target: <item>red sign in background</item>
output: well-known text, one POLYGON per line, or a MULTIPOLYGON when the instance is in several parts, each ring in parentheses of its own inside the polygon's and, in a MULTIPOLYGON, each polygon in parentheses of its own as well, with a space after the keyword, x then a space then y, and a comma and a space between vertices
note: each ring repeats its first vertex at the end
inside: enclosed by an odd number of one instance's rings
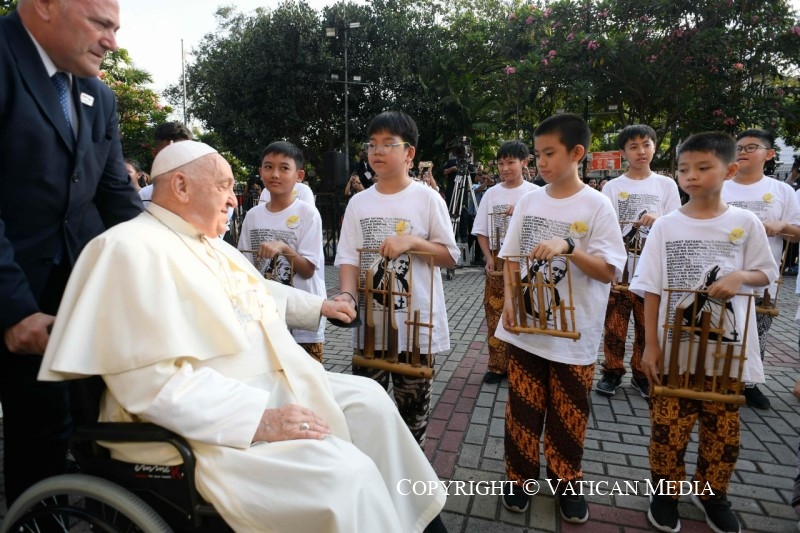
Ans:
POLYGON ((621 170, 622 156, 621 151, 610 151, 608 152, 591 152, 591 170, 621 170))

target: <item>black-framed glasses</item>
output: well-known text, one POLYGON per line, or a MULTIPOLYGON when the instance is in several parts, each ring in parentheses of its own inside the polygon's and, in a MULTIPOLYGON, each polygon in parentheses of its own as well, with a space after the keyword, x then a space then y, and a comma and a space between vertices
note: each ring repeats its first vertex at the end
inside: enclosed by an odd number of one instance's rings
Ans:
POLYGON ((410 143, 403 141, 405 142, 390 143, 386 144, 362 143, 362 149, 369 154, 385 154, 389 152, 394 148, 399 146, 406 145, 410 146, 410 143))
POLYGON ((738 154, 743 152, 748 153, 753 153, 759 149, 769 150, 770 148, 762 145, 754 144, 748 144, 746 145, 737 145, 736 149, 738 154))

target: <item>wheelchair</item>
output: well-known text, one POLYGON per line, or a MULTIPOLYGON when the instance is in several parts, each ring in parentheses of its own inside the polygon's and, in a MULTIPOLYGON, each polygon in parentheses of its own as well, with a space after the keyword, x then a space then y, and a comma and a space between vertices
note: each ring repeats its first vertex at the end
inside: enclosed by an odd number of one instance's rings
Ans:
POLYGON ((71 400, 78 406, 75 427, 70 443, 70 451, 81 473, 60 475, 40 481, 22 494, 8 511, 0 528, 0 532, 81 532, 86 531, 155 533, 159 532, 214 533, 231 531, 213 507, 202 499, 195 487, 195 458, 185 439, 162 427, 147 423, 97 423, 101 395, 106 386, 98 375, 71 383, 71 400), (182 464, 173 466, 152 465, 128 463, 111 459, 109 451, 97 442, 166 442, 175 447, 182 459, 182 464))

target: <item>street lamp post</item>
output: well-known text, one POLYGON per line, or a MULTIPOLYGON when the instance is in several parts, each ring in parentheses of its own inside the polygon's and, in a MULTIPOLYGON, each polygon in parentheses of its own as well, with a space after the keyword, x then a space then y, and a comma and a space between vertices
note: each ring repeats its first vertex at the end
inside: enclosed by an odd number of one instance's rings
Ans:
POLYGON ((360 85, 367 85, 361 81, 361 76, 354 75, 352 81, 349 77, 348 72, 348 31, 360 28, 360 22, 345 23, 339 27, 326 27, 326 37, 332 38, 337 36, 338 29, 342 31, 344 35, 344 51, 343 55, 344 63, 344 80, 339 80, 338 74, 332 74, 329 82, 334 83, 342 83, 344 86, 344 147, 345 159, 348 171, 350 166, 349 147, 349 85, 353 84, 360 85))

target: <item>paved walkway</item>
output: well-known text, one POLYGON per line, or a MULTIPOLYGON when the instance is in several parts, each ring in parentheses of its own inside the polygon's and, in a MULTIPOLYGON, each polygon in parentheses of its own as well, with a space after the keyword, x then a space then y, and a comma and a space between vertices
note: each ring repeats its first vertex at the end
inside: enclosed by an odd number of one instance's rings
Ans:
MULTIPOLYGON (((503 448, 504 418, 508 390, 506 381, 499 385, 484 385, 481 381, 488 358, 482 301, 484 277, 481 268, 458 269, 453 280, 444 282, 451 336, 451 352, 437 357, 432 416, 428 433, 427 454, 442 480, 504 480, 503 448)), ((800 436, 800 403, 790 393, 800 372, 797 343, 798 326, 793 320, 797 306, 794 277, 786 278, 779 297, 781 313, 772 326, 765 364, 768 383, 761 388, 773 403, 768 412, 742 407, 742 447, 729 496, 744 528, 749 531, 796 532, 797 519, 789 504, 797 461, 797 447, 800 436)), ((551 493, 542 479, 542 493, 534 497, 528 513, 512 514, 501 507, 498 495, 450 495, 443 517, 451 533, 475 532, 580 531, 593 533, 651 531, 646 517, 647 499, 644 495, 589 496, 590 521, 581 527, 561 522, 551 493)), ((643 481, 649 478, 648 453, 649 423, 647 404, 626 380, 613 399, 591 394, 592 408, 583 463, 586 481, 643 481)), ((350 372, 350 331, 328 327, 325 347, 326 367, 333 372, 350 372)), ((709 531, 699 511, 687 499, 680 504, 683 532, 709 531)), ((330 266, 325 269, 330 294, 337 293, 337 270, 330 266)), ((697 446, 696 433, 686 458, 689 475, 694 470, 697 446)))

